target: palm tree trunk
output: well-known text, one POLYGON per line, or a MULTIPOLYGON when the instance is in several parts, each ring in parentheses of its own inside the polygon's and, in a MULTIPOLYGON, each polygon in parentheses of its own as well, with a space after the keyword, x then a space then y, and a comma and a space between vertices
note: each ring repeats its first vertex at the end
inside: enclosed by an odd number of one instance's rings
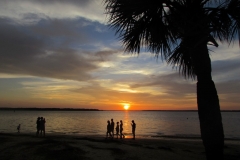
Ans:
POLYGON ((219 102, 216 89, 213 81, 210 81, 206 82, 198 82, 197 85, 197 95, 198 111, 200 123, 201 135, 205 149, 207 158, 208 160, 223 159, 223 158, 224 136, 223 131, 221 115, 220 110, 219 102))
POLYGON ((197 75, 197 96, 198 112, 200 123, 201 136, 205 149, 207 160, 213 160, 217 159, 219 160, 223 159, 224 137, 224 135, 221 115, 219 101, 216 88, 211 76, 211 61, 208 53, 208 49, 206 44, 201 44, 196 48, 192 55, 194 63, 195 71, 197 75))

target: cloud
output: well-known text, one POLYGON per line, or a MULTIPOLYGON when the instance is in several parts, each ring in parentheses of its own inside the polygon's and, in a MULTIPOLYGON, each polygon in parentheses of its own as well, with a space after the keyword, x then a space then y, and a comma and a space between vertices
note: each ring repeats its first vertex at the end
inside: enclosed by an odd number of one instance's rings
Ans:
POLYGON ((232 80, 237 79, 239 80, 240 78, 237 76, 240 72, 240 56, 238 57, 233 58, 235 59, 229 59, 213 61, 212 64, 213 79, 216 79, 216 82, 220 82, 232 80))
POLYGON ((228 95, 233 94, 240 95, 240 89, 239 91, 240 85, 240 81, 238 80, 229 80, 231 81, 219 82, 221 83, 216 83, 217 88, 220 94, 230 94, 228 95))
POLYGON ((104 23, 105 20, 103 3, 101 1, 95 0, 40 0, 42 1, 36 0, 17 0, 19 1, 11 0, 4 1, 0 1, 0 17, 8 17, 22 24, 27 24, 35 22, 37 22, 36 19, 26 19, 26 14, 32 14, 37 15, 42 18, 51 17, 49 18, 66 19, 73 19, 79 17, 83 17, 89 20, 104 23))
POLYGON ((14 23, 11 19, 5 18, 0 18, 0 33, 1 37, 0 42, 0 72, 2 73, 27 75, 65 79, 79 80, 80 81, 92 78, 89 72, 98 68, 99 66, 95 63, 102 60, 101 56, 105 55, 105 57, 111 54, 111 51, 102 51, 96 52, 94 51, 80 50, 77 45, 84 45, 90 43, 84 32, 85 32, 84 28, 79 28, 77 24, 81 24, 82 19, 73 21, 67 20, 42 20, 36 25, 24 26, 14 23))
POLYGON ((105 60, 105 58, 115 54, 119 52, 116 50, 107 50, 105 51, 100 51, 96 52, 96 54, 95 55, 100 57, 104 59, 102 60, 105 60))
POLYGON ((176 98, 176 99, 185 97, 189 95, 196 94, 196 88, 194 83, 190 80, 186 80, 176 72, 176 73, 161 75, 146 78, 142 83, 139 83, 131 85, 132 88, 142 88, 143 91, 145 87, 146 88, 149 88, 147 87, 156 88, 158 91, 159 89, 159 94, 161 93, 167 96, 168 97, 176 98))

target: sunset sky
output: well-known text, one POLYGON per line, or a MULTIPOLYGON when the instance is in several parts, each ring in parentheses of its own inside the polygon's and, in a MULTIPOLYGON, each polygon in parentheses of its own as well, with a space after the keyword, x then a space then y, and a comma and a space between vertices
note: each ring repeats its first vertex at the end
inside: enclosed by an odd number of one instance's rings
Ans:
MULTIPOLYGON (((26 107, 91 108, 107 110, 120 110, 129 105, 129 110, 173 110, 177 109, 184 110, 190 109, 197 110, 196 97, 196 80, 186 79, 178 73, 178 71, 160 59, 155 58, 154 54, 147 52, 142 52, 138 55, 124 52, 122 45, 114 31, 107 26, 107 21, 102 0, 0 0, 0 107, 26 107)), ((215 82, 220 100, 220 105, 222 110, 231 109, 240 109, 240 48, 237 40, 234 45, 222 44, 217 48, 211 47, 211 54, 213 72, 212 73, 214 82, 215 82)))

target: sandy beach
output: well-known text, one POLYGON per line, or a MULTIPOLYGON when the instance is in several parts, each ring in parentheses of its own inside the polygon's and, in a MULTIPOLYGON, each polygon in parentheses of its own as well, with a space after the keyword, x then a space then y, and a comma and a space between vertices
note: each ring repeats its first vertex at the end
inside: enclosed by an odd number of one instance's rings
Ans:
MULTIPOLYGON (((4 133, 0 133, 0 160, 15 160, 31 159, 35 160, 48 159, 53 159, 60 160, 66 159, 70 160, 74 159, 91 160, 97 159, 108 160, 142 160, 149 159, 153 160, 157 159, 170 160, 201 160, 205 159, 205 154, 201 139, 191 139, 169 138, 156 138, 142 139, 144 138, 134 140, 130 139, 105 139, 105 137, 63 135, 57 135, 51 134, 44 137, 37 137, 33 134, 4 133)), ((225 160, 235 160, 240 159, 240 140, 225 140, 225 160)))

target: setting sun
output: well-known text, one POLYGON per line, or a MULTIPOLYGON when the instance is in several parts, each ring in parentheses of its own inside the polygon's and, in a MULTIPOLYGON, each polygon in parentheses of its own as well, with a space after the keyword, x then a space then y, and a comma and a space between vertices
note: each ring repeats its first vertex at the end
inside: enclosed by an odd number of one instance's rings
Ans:
POLYGON ((123 106, 125 110, 128 110, 130 106, 129 104, 124 104, 124 106, 123 106))

